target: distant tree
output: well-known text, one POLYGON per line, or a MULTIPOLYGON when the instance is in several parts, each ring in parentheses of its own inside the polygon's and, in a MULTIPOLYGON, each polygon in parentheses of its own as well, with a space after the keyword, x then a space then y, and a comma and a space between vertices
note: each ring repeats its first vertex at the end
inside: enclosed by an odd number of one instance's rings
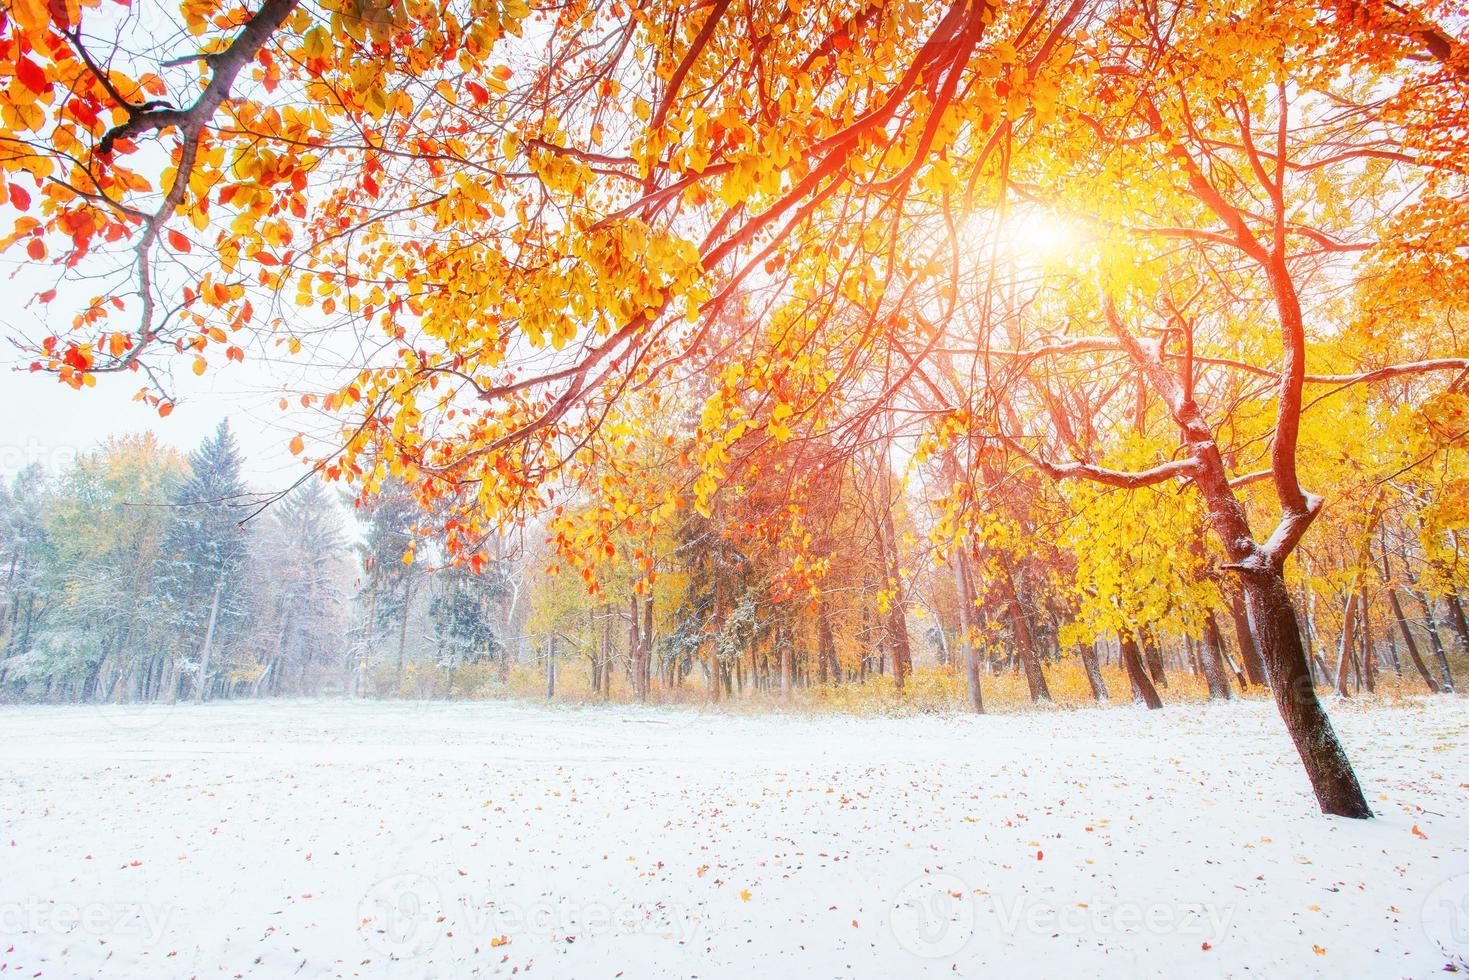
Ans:
POLYGON ((217 650, 236 640, 251 611, 249 583, 242 572, 249 554, 247 530, 240 522, 247 515, 248 491, 241 475, 242 461, 227 421, 222 421, 213 436, 206 439, 189 458, 189 471, 173 495, 173 516, 165 534, 163 553, 155 583, 162 621, 170 633, 170 647, 188 662, 197 657, 195 699, 206 698, 217 674, 213 664, 217 650))
POLYGON ((429 611, 440 665, 452 668, 462 664, 479 662, 497 655, 505 648, 504 640, 496 633, 497 606, 508 593, 508 585, 498 563, 493 563, 477 574, 466 568, 452 567, 438 572, 429 611))
MULTIPOLYGON (((44 588, 47 542, 44 514, 48 480, 40 466, 33 464, 19 471, 8 488, 0 480, 0 564, 0 622, 0 633, 6 658, 17 658, 29 652, 36 627, 46 609, 44 588)), ((19 665, 0 663, 0 680, 19 665)))
POLYGON ((415 523, 423 519, 418 502, 401 482, 389 479, 378 496, 358 510, 364 533, 360 551, 364 576, 361 589, 363 623, 358 641, 360 658, 375 663, 383 649, 393 650, 396 680, 401 681, 405 663, 409 623, 421 576, 414 566, 415 523))
POLYGON ((258 597, 257 645, 262 652, 254 689, 271 693, 302 693, 317 690, 324 681, 340 674, 344 666, 349 608, 350 556, 340 506, 321 482, 308 482, 266 512, 263 524, 252 539, 252 577, 258 597))
POLYGON ((113 438, 81 458, 57 483, 46 514, 51 569, 47 576, 53 606, 42 645, 44 655, 34 668, 72 688, 72 696, 97 700, 151 699, 163 692, 170 663, 159 651, 159 626, 152 603, 153 578, 170 516, 166 509, 148 505, 165 497, 184 475, 184 460, 150 433, 113 438))

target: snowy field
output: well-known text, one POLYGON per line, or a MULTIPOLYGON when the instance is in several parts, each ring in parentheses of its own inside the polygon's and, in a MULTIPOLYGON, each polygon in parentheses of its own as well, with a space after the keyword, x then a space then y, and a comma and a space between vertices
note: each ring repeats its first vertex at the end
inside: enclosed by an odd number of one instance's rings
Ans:
POLYGON ((1325 976, 1430 977, 1469 957, 1469 706, 1448 697, 1391 708, 1339 707, 1333 714, 1381 819, 1360 823, 1320 817, 1271 705, 1175 706, 1153 714, 1130 708, 999 717, 890 719, 744 717, 621 708, 559 710, 512 704, 286 702, 108 708, 0 707, 0 977, 606 977, 822 977, 1325 976))

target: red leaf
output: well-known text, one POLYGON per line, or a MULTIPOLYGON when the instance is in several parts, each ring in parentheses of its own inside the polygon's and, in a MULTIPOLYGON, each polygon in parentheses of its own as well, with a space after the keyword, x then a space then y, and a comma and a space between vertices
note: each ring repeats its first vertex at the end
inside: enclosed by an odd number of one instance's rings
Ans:
POLYGON ((182 233, 175 229, 168 230, 168 240, 171 246, 176 250, 182 252, 189 252, 191 249, 191 245, 188 239, 182 233))
POLYGON ((23 211, 28 209, 31 203, 31 199, 29 193, 22 187, 13 183, 9 185, 9 197, 12 204, 16 209, 23 211))
POLYGON ((32 238, 27 245, 27 253, 32 260, 39 261, 44 260, 46 256, 46 250, 44 242, 39 238, 32 238))
POLYGON ((50 84, 41 68, 25 57, 17 58, 15 74, 18 80, 34 93, 41 94, 49 90, 50 84))

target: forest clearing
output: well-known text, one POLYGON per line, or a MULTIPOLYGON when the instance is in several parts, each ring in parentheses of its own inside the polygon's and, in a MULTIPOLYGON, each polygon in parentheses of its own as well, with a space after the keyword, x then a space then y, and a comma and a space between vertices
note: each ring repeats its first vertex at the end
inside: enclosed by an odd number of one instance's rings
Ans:
POLYGON ((2 967, 17 976, 378 978, 536 975, 589 977, 1150 976, 1432 976, 1463 968, 1469 874, 1469 710, 1457 698, 1343 706, 1332 713, 1377 812, 1377 820, 1321 822, 1268 701, 982 717, 852 718, 504 703, 265 701, 198 706, 30 707, 0 712, 0 739, 10 760, 0 774, 0 823, 6 839, 2 967))

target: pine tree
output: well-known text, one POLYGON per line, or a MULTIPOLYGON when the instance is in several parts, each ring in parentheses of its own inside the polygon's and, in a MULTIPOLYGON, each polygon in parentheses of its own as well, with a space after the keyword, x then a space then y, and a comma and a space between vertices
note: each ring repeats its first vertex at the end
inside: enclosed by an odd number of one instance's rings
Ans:
POLYGON ((364 529, 364 541, 360 547, 364 574, 361 596, 365 619, 358 644, 357 656, 361 663, 377 665, 386 649, 395 665, 395 686, 401 682, 405 663, 408 629, 420 577, 414 566, 404 556, 414 548, 414 523, 422 518, 422 509, 400 481, 388 479, 369 507, 362 508, 358 513, 364 529))
POLYGON ((166 532, 157 581, 159 607, 175 641, 175 651, 191 662, 197 657, 195 698, 206 697, 216 671, 209 661, 223 662, 215 651, 225 649, 249 616, 250 592, 242 572, 248 557, 248 534, 239 521, 248 513, 247 490, 241 475, 242 462, 227 420, 189 457, 189 473, 174 493, 172 520, 166 532))

